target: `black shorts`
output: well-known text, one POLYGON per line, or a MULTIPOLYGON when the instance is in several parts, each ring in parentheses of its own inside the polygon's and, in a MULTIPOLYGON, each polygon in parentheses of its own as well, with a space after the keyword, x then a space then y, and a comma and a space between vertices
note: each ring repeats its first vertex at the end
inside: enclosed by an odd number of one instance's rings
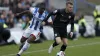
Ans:
POLYGON ((54 30, 54 35, 55 39, 56 37, 67 38, 67 30, 62 28, 53 28, 54 30))

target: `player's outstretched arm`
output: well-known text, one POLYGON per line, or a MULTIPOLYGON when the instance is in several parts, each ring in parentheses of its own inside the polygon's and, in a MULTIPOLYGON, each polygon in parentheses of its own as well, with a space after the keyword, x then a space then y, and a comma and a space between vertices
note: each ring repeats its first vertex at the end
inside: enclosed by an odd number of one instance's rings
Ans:
POLYGON ((17 13, 16 16, 21 16, 25 14, 30 14, 32 13, 28 10, 26 11, 24 11, 20 13, 17 13))
POLYGON ((55 15, 59 14, 58 13, 58 10, 56 10, 52 12, 47 15, 49 16, 45 17, 47 18, 42 21, 47 22, 47 20, 48 20, 50 16, 55 15))
POLYGON ((50 17, 51 16, 55 14, 51 13, 53 12, 49 13, 47 17, 43 20, 42 25, 45 25, 47 21, 50 17))

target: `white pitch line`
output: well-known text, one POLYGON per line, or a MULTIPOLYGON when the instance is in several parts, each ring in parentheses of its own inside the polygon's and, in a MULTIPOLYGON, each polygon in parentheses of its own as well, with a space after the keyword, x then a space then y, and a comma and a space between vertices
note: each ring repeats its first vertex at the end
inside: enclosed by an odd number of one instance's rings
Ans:
MULTIPOLYGON (((100 44, 100 42, 94 42, 96 43, 92 43, 82 44, 78 45, 68 46, 68 48, 78 47, 87 46, 91 45, 100 44)), ((22 53, 25 54, 34 53, 38 52, 47 51, 49 49, 45 49, 41 50, 33 51, 22 53)), ((4 56, 15 56, 17 54, 8 54, 6 55, 1 55, 4 56)))

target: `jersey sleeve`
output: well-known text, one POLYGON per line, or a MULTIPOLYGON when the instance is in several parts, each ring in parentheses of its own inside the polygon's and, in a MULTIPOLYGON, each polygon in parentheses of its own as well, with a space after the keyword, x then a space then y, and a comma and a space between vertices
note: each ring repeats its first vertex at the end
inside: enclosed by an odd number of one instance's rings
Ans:
POLYGON ((52 18, 50 17, 49 16, 48 22, 52 22, 52 18))
POLYGON ((46 19, 42 20, 46 22, 49 18, 49 17, 53 15, 57 15, 59 12, 59 10, 56 10, 52 12, 47 15, 46 19))
POLYGON ((33 15, 35 11, 35 7, 31 7, 30 10, 30 11, 33 15))
POLYGON ((52 12, 52 15, 55 15, 59 13, 59 10, 56 10, 52 12))

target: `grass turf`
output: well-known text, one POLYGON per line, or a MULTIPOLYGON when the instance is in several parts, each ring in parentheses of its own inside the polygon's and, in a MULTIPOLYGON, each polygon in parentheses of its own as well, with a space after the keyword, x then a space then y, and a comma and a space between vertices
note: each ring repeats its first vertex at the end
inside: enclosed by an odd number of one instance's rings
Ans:
MULTIPOLYGON (((100 37, 97 37, 93 38, 79 38, 78 40, 74 41, 69 40, 69 44, 68 48, 67 48, 65 53, 66 53, 67 56, 99 56, 100 54, 100 37)), ((56 56, 56 54, 59 50, 61 45, 58 46, 54 48, 54 49, 51 54, 49 54, 47 53, 49 46, 54 42, 52 41, 44 41, 43 43, 33 44, 31 44, 30 48, 21 55, 24 56, 50 56, 48 55, 52 56, 56 56)), ((13 45, 1 46, 0 49, 0 56, 17 56, 15 55, 18 51, 18 47, 20 46, 14 44, 13 45)))

